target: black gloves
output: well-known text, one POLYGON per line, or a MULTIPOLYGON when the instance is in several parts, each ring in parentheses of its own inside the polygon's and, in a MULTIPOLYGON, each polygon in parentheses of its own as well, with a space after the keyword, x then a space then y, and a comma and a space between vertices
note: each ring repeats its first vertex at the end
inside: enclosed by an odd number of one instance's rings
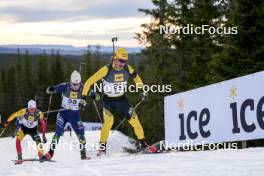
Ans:
POLYGON ((46 91, 47 94, 51 94, 55 93, 55 87, 53 86, 51 86, 47 88, 46 91))
POLYGON ((84 110, 87 104, 86 102, 86 98, 84 95, 81 100, 80 100, 78 105, 81 110, 84 110))

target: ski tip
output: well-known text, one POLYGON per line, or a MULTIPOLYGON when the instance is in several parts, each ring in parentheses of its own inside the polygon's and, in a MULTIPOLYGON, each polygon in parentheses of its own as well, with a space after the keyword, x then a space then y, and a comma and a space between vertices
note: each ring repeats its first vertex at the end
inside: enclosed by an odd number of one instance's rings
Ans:
POLYGON ((46 162, 58 162, 54 160, 50 160, 36 159, 24 159, 22 160, 11 160, 15 163, 13 164, 21 164, 25 162, 36 162, 37 161, 41 163, 46 162))
POLYGON ((24 162, 16 162, 13 164, 18 165, 19 165, 23 163, 24 162))
POLYGON ((89 157, 87 157, 85 158, 80 160, 91 160, 93 158, 89 157))

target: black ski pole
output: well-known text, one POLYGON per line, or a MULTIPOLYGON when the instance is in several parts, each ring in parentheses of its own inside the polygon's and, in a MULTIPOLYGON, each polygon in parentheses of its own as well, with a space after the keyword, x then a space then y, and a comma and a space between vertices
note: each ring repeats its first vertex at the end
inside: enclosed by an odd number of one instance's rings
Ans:
POLYGON ((112 42, 113 52, 112 61, 114 59, 115 53, 115 40, 117 43, 118 39, 117 37, 113 37, 111 40, 112 42))
POLYGON ((57 112, 63 111, 66 110, 70 110, 68 109, 59 109, 55 110, 51 110, 45 111, 42 113, 47 114, 57 112))
POLYGON ((46 121, 46 129, 47 131, 48 118, 50 112, 50 108, 52 100, 52 93, 49 98, 49 102, 47 114, 46 121))
POLYGON ((3 135, 7 127, 3 127, 2 124, 3 126, 2 122, 3 124, 2 120, 2 116, 0 114, 0 122, 2 130, 1 129, 0 137, 3 135))
POLYGON ((98 110, 98 108, 96 104, 95 100, 93 100, 93 103, 97 113, 99 120, 100 118, 101 123, 103 123, 102 119, 98 110))
POLYGON ((0 138, 2 136, 7 128, 8 127, 4 127, 1 132, 0 134, 0 138))

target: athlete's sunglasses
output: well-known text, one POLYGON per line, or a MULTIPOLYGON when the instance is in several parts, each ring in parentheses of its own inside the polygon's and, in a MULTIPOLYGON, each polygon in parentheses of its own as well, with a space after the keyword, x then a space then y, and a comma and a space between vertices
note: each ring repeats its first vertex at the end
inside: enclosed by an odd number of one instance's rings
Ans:
POLYGON ((36 110, 36 108, 28 108, 28 110, 30 113, 34 113, 36 110))
POLYGON ((123 63, 127 63, 127 60, 122 59, 118 59, 119 62, 125 64, 123 63))

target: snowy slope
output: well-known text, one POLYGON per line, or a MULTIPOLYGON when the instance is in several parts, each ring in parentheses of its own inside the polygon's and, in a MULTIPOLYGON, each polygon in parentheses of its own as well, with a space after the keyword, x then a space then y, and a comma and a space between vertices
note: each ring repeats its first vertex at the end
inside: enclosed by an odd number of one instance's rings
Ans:
MULTIPOLYGON (((122 147, 125 146, 133 148, 133 147, 129 142, 129 138, 119 132, 114 132, 109 139, 109 153, 106 157, 99 159, 95 157, 96 151, 87 151, 94 159, 82 162, 79 158, 79 154, 78 150, 66 151, 57 150, 53 159, 59 161, 55 163, 44 162, 46 163, 30 162, 25 163, 22 165, 14 165, 11 160, 16 158, 15 149, 15 140, 11 138, 0 138, 0 176, 102 176, 144 176, 148 175, 153 176, 157 175, 180 176, 184 175, 197 176, 195 175, 204 176, 214 175, 225 176, 243 176, 256 175, 260 176, 264 174, 264 166, 263 162, 264 156, 264 148, 253 148, 241 150, 193 152, 183 152, 162 154, 144 155, 131 155, 122 152, 122 147)), ((87 142, 96 143, 99 139, 99 131, 93 132, 86 132, 86 136, 87 142)), ((76 136, 70 137, 67 132, 61 139, 60 143, 66 143, 70 141, 77 141, 76 136)), ((24 157, 36 157, 35 151, 24 151, 24 157)), ((27 147, 26 141, 31 141, 31 139, 27 137, 23 143, 23 148, 27 147)), ((53 134, 48 134, 49 143, 53 134)))

